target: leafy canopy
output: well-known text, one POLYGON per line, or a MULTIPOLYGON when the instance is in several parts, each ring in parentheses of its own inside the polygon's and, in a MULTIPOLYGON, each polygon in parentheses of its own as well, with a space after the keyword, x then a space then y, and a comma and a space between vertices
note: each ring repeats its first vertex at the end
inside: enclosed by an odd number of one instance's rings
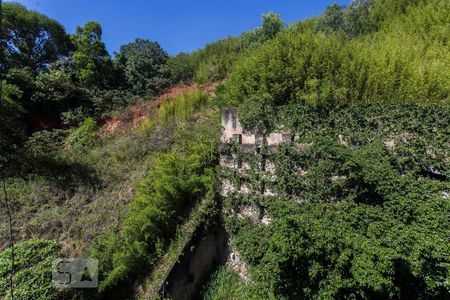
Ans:
POLYGON ((121 46, 119 53, 117 53, 114 61, 115 65, 123 74, 127 83, 135 92, 140 93, 147 91, 154 94, 160 91, 169 85, 169 71, 166 64, 168 57, 167 53, 162 49, 159 43, 142 39, 136 39, 134 42, 121 46))
POLYGON ((27 67, 35 71, 39 71, 51 62, 61 57, 66 56, 71 48, 70 41, 63 26, 55 20, 34 11, 29 10, 24 6, 18 3, 2 3, 2 30, 1 34, 2 38, 2 46, 5 52, 5 57, 1 64, 4 69, 27 67))
POLYGON ((77 67, 77 76, 80 83, 86 86, 106 85, 111 78, 112 70, 111 60, 109 55, 102 40, 102 29, 99 23, 90 21, 86 23, 83 27, 78 26, 75 33, 70 37, 76 48, 76 50, 72 53, 72 57, 77 67))

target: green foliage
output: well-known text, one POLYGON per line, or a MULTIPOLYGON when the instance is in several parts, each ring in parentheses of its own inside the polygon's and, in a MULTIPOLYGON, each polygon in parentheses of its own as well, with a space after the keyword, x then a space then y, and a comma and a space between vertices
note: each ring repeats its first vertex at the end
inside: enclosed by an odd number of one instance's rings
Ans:
POLYGON ((85 119, 81 125, 68 135, 65 141, 66 145, 74 147, 91 145, 95 140, 97 134, 96 131, 96 125, 95 120, 89 117, 85 119))
POLYGON ((95 89, 91 91, 91 98, 93 109, 94 116, 98 116, 103 117, 104 115, 124 107, 132 101, 135 97, 132 92, 125 90, 118 90, 120 89, 112 90, 101 90, 95 89))
POLYGON ((136 278, 141 272, 154 266, 160 256, 170 240, 174 235, 178 224, 186 218, 187 209, 208 193, 212 193, 214 188, 214 178, 213 167, 217 162, 216 149, 216 130, 207 124, 190 125, 186 128, 180 123, 180 129, 176 132, 174 144, 170 152, 155 154, 150 157, 149 168, 145 176, 137 187, 136 195, 130 205, 129 212, 119 233, 105 236, 94 245, 92 255, 100 258, 101 272, 104 276, 101 281, 100 292, 110 293, 114 287, 121 286, 129 278, 136 278))
POLYGON ((47 73, 42 73, 37 76, 35 84, 36 90, 33 96, 32 101, 39 103, 39 105, 45 106, 47 103, 47 109, 50 108, 48 103, 55 105, 66 101, 70 101, 71 94, 74 93, 75 87, 70 78, 70 74, 59 71, 54 71, 47 73))
POLYGON ((273 127, 273 116, 277 114, 278 107, 290 103, 305 103, 309 105, 323 105, 356 102, 372 103, 377 102, 391 103, 395 102, 414 103, 447 102, 450 91, 450 72, 443 71, 450 68, 447 47, 449 32, 442 29, 446 21, 446 5, 443 1, 435 0, 422 6, 412 7, 407 15, 402 15, 386 21, 390 25, 378 32, 350 40, 338 33, 326 34, 310 28, 294 29, 283 32, 252 55, 240 63, 227 82, 228 98, 241 107, 241 122, 248 128, 261 126, 270 131, 273 127), (421 32, 421 28, 427 28, 427 33, 417 40, 417 32, 421 32), (437 16, 430 20, 429 15, 437 16))
POLYGON ((344 26, 344 14, 345 8, 336 3, 327 7, 325 11, 321 17, 317 25, 318 29, 324 31, 330 30, 333 31, 337 31, 343 28, 344 26))
POLYGON ((194 52, 192 56, 195 66, 194 76, 193 80, 198 83, 213 82, 223 79, 234 65, 241 51, 240 38, 230 37, 228 38, 219 40, 213 43, 207 44, 205 48, 194 52))
POLYGON ((29 156, 34 158, 43 157, 52 157, 56 156, 64 142, 67 133, 63 130, 55 130, 49 131, 43 130, 33 133, 29 138, 26 143, 24 147, 25 150, 29 156))
POLYGON ((71 56, 75 62, 77 69, 77 78, 81 84, 89 87, 96 86, 104 86, 108 84, 111 79, 112 69, 112 62, 103 42, 101 41, 102 35, 102 29, 99 23, 90 21, 86 23, 83 27, 78 26, 75 33, 70 37, 75 46, 75 50, 71 56))
POLYGON ((262 26, 256 28, 252 31, 245 32, 240 37, 230 37, 208 44, 202 49, 195 51, 190 54, 182 53, 169 59, 168 64, 171 71, 174 83, 193 81, 199 83, 216 82, 224 79, 233 68, 238 59, 247 52, 250 52, 269 40, 275 37, 279 31, 283 28, 284 23, 277 14, 270 12, 262 16, 263 22, 262 26))
MULTIPOLYGON (((447 220, 450 207, 447 197, 450 171, 447 159, 449 125, 445 118, 450 112, 449 105, 387 104, 355 104, 324 107, 293 104, 283 110, 282 116, 290 131, 298 134, 299 147, 288 142, 267 157, 276 165, 274 181, 268 183, 270 188, 278 193, 278 197, 253 199, 273 220, 270 225, 256 226, 235 217, 227 218, 227 229, 235 238, 235 245, 249 265, 253 283, 258 286, 256 295, 263 299, 273 294, 277 298, 303 298, 307 299, 326 298, 406 298, 447 298, 450 292, 447 281, 450 262, 447 237, 450 229, 447 220)), ((248 203, 248 199, 239 197, 226 200, 226 209, 237 208, 244 203, 248 203)))
POLYGON ((0 128, 0 156, 4 157, 12 152, 24 142, 24 130, 20 122, 23 109, 18 102, 18 99, 22 93, 17 86, 10 84, 3 80, 0 83, 1 88, 0 93, 0 122, 2 125, 0 128))
POLYGON ((191 81, 194 75, 195 65, 193 60, 189 54, 185 53, 181 53, 177 55, 170 57, 167 62, 171 75, 172 82, 177 83, 187 83, 191 81))
POLYGON ((272 39, 281 31, 285 24, 281 19, 278 14, 272 12, 267 13, 269 14, 262 14, 262 26, 258 27, 251 31, 244 32, 241 37, 242 43, 243 48, 255 48, 272 39))
POLYGON ((63 26, 56 21, 42 14, 29 10, 24 6, 18 3, 2 3, 2 38, 1 45, 5 50, 5 60, 1 62, 3 71, 14 67, 19 68, 28 67, 35 71, 42 69, 47 64, 67 54, 71 46, 70 41, 63 26))
MULTIPOLYGON (((244 155, 238 155, 237 159, 247 160, 252 167, 241 180, 255 187, 265 178, 267 186, 278 194, 274 197, 242 196, 229 197, 225 203, 225 211, 236 210, 243 204, 256 205, 273 220, 269 225, 257 225, 232 215, 226 219, 227 228, 250 271, 256 298, 319 299, 446 299, 450 293, 448 282, 450 259, 448 251, 449 212, 448 185, 450 174, 448 158, 450 81, 448 48, 449 34, 448 28, 449 4, 445 1, 353 1, 348 9, 332 6, 319 20, 290 27, 240 62, 226 84, 225 99, 238 107, 238 113, 245 128, 252 131, 270 132, 281 128, 295 134, 298 145, 286 142, 274 153, 265 153, 276 166, 275 175, 260 176, 252 170, 255 163, 244 155)), ((262 157, 255 155, 256 163, 262 157)))
POLYGON ((353 37, 359 34, 365 34, 372 31, 376 28, 375 25, 370 18, 370 15, 374 0, 352 0, 349 7, 345 12, 344 17, 344 30, 349 36, 353 37))
POLYGON ((31 111, 36 114, 40 114, 44 118, 50 120, 59 122, 60 119, 63 113, 81 106, 88 107, 85 95, 81 89, 72 81, 71 74, 57 70, 39 74, 36 78, 34 84, 34 92, 31 98, 31 105, 29 105, 31 111))
POLYGON ((34 72, 31 68, 27 67, 21 68, 12 68, 8 70, 4 77, 8 83, 16 86, 20 89, 21 93, 20 97, 16 97, 18 102, 25 110, 29 110, 32 104, 30 99, 35 89, 35 85, 34 84, 35 80, 35 76, 34 72))
POLYGON ((114 59, 115 67, 125 74, 124 76, 129 86, 137 93, 147 92, 153 95, 159 92, 168 86, 170 78, 169 70, 166 63, 169 55, 160 47, 159 43, 147 40, 137 39, 133 42, 122 46, 114 59))
POLYGON ((384 206, 346 202, 339 204, 326 203, 314 204, 306 202, 298 205, 290 201, 277 200, 267 203, 269 213, 275 222, 264 228, 242 224, 237 231, 236 244, 247 262, 252 266, 251 272, 254 282, 259 285, 263 295, 274 293, 277 297, 298 298, 362 298, 366 299, 379 298, 410 298, 445 297, 449 292, 447 282, 449 259, 446 232, 449 228, 440 227, 447 217, 444 211, 449 209, 448 204, 425 185, 414 187, 403 197, 398 197, 384 206), (413 199, 407 199, 413 195, 413 199))
POLYGON ((167 122, 171 120, 188 120, 193 114, 195 112, 204 107, 208 100, 208 96, 203 91, 199 89, 195 89, 195 90, 180 94, 180 95, 174 98, 170 98, 166 100, 161 104, 158 115, 159 119, 163 122, 167 122))
POLYGON ((256 299, 249 290, 249 286, 243 283, 238 276, 238 275, 231 271, 225 267, 219 267, 211 277, 209 281, 205 286, 202 292, 202 299, 212 300, 223 299, 221 300, 232 299, 256 299))
MULTIPOLYGON (((60 244, 56 241, 34 240, 28 240, 15 245, 15 257, 14 264, 15 268, 14 281, 14 299, 37 299, 37 300, 58 299, 58 292, 52 284, 52 262, 60 248, 60 244)), ((10 298, 9 275, 11 271, 11 262, 10 257, 12 249, 8 248, 0 253, 0 296, 4 296, 6 300, 10 298)))
POLYGON ((323 31, 343 31, 347 36, 352 37, 373 32, 380 29, 384 21, 403 14, 413 7, 426 2, 422 0, 416 0, 412 1, 406 0, 397 1, 387 0, 352 0, 349 7, 341 6, 335 4, 328 6, 325 12, 319 19, 317 25, 317 29, 323 31))

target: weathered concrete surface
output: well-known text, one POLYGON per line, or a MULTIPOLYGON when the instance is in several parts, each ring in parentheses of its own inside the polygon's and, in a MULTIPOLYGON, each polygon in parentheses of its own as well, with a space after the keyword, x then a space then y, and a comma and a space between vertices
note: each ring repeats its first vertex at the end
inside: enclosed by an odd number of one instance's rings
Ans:
POLYGON ((194 299, 198 297, 202 285, 209 276, 214 271, 217 266, 225 264, 228 253, 228 245, 225 231, 222 227, 218 227, 213 230, 205 233, 201 229, 195 232, 192 239, 184 248, 178 262, 174 264, 160 289, 158 293, 162 298, 170 298, 174 300, 194 299))
MULTIPOLYGON (((233 143, 237 143, 239 153, 255 154, 259 154, 262 146, 265 145, 269 152, 274 152, 278 147, 282 143, 294 141, 292 134, 283 131, 270 133, 266 135, 262 134, 256 134, 244 132, 242 127, 236 114, 236 108, 229 107, 222 110, 222 129, 220 153, 220 166, 233 170, 238 174, 244 174, 250 170, 249 162, 244 161, 237 163, 234 151, 226 147, 227 144, 233 143)), ((254 191, 244 183, 232 183, 228 178, 222 178, 221 195, 225 197, 232 193, 247 194, 256 193, 260 193, 264 196, 272 196, 276 194, 273 191, 265 187, 264 183, 260 190, 254 191)), ((261 158, 260 167, 260 172, 268 171, 269 173, 274 174, 276 169, 274 164, 265 158, 261 158)))

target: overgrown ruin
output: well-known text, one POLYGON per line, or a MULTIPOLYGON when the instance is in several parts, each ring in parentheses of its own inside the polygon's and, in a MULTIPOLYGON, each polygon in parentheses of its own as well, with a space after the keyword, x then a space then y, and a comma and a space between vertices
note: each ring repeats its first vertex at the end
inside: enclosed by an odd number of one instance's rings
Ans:
POLYGON ((237 116, 235 108, 227 107, 222 110, 222 128, 220 154, 220 165, 232 176, 222 175, 222 181, 221 192, 222 196, 226 196, 230 193, 248 194, 257 193, 266 196, 275 195, 270 188, 270 183, 274 181, 274 176, 275 167, 272 161, 268 157, 267 153, 274 152, 281 143, 293 141, 293 135, 287 132, 274 132, 267 135, 248 132, 244 131, 237 116), (242 179, 250 169, 259 175, 260 180, 259 184, 251 186, 242 179), (252 157, 252 160, 256 159, 256 166, 252 166, 249 160, 241 157, 239 154, 247 154, 247 157, 252 157))

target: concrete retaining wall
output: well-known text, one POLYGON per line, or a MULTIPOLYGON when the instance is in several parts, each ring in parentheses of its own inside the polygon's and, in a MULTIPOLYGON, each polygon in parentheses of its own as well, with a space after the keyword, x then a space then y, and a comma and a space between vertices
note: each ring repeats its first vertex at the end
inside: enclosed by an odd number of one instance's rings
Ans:
POLYGON ((170 298, 176 300, 194 299, 198 297, 203 283, 207 280, 213 271, 220 265, 225 264, 228 254, 228 247, 225 232, 222 227, 218 227, 208 232, 204 232, 200 229, 194 232, 192 239, 185 246, 177 262, 172 267, 162 286, 159 289, 158 293, 161 298, 170 298))

